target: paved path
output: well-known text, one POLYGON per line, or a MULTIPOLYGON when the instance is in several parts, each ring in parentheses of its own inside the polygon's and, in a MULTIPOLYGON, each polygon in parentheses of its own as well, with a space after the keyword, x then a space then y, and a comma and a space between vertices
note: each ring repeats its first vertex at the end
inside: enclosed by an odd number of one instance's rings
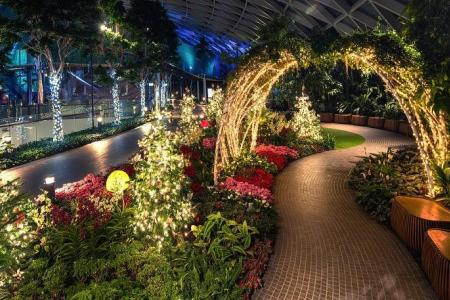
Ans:
POLYGON ((325 127, 347 130, 364 136, 367 140, 364 144, 350 149, 331 151, 311 156, 292 163, 283 173, 278 176, 275 188, 276 208, 280 216, 280 228, 275 247, 275 252, 265 276, 265 288, 256 292, 253 299, 434 299, 434 294, 417 263, 396 236, 388 228, 378 224, 359 208, 354 199, 354 194, 347 186, 346 181, 348 173, 358 156, 386 150, 387 146, 411 143, 411 140, 399 135, 379 130, 349 125, 330 124, 325 127))
POLYGON ((34 194, 38 194, 45 177, 50 176, 54 176, 58 187, 65 183, 77 181, 81 179, 89 173, 99 173, 107 171, 111 167, 126 162, 138 149, 138 140, 142 138, 145 133, 149 131, 149 125, 147 124, 137 128, 115 136, 102 140, 65 152, 58 154, 7 170, 2 173, 2 178, 9 180, 16 178, 20 178, 22 182, 22 191, 34 194))

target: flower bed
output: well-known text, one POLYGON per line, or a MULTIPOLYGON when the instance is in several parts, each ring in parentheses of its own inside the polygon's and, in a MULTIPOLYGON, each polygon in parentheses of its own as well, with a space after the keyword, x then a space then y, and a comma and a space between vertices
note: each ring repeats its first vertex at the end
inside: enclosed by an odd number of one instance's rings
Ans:
MULTIPOLYGON (((56 191, 55 199, 51 200, 43 194, 36 199, 37 207, 28 200, 28 204, 10 212, 8 232, 20 230, 22 236, 29 236, 22 244, 23 249, 14 254, 18 261, 0 271, 4 292, 17 298, 52 299, 89 297, 94 298, 100 295, 109 299, 133 298, 172 299, 223 298, 230 299, 249 298, 255 289, 263 285, 262 277, 269 261, 275 236, 277 216, 273 206, 275 200, 272 191, 275 175, 293 160, 324 149, 321 145, 305 141, 296 143, 295 149, 285 145, 261 144, 253 151, 237 159, 223 171, 221 184, 214 186, 212 173, 217 129, 214 122, 202 120, 197 125, 203 135, 193 143, 183 144, 188 140, 179 135, 165 132, 160 123, 154 124, 150 133, 140 143, 141 150, 130 163, 112 169, 104 175, 89 174, 81 181, 66 185, 56 191), (108 191, 106 181, 110 173, 122 169, 131 178, 124 191, 108 191), (4 274, 17 274, 13 278, 4 274), (306 144, 310 151, 303 151, 306 144)), ((0 247, 0 254, 7 256, 6 249, 18 243, 15 239, 8 241, 8 247, 0 247)), ((8 196, 6 202, 12 201, 14 197, 8 196)))

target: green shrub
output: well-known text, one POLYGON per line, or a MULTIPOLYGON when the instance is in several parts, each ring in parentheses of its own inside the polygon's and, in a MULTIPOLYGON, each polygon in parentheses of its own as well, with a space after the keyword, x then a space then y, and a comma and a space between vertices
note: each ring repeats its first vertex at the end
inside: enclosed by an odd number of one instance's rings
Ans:
POLYGON ((358 162, 350 174, 349 180, 349 184, 353 189, 357 191, 357 201, 362 207, 367 212, 381 223, 389 223, 391 203, 393 197, 397 195, 422 195, 426 194, 426 181, 419 155, 415 150, 407 149, 403 149, 369 156, 358 162))
POLYGON ((256 229, 249 227, 245 221, 240 224, 235 221, 226 219, 219 213, 208 216, 207 221, 202 225, 198 227, 193 227, 193 232, 195 236, 195 240, 191 243, 186 243, 183 248, 178 250, 178 256, 174 263, 178 277, 183 299, 242 299, 243 292, 237 284, 237 282, 243 270, 243 263, 244 259, 247 255, 247 249, 250 247, 253 235, 257 233, 256 229))

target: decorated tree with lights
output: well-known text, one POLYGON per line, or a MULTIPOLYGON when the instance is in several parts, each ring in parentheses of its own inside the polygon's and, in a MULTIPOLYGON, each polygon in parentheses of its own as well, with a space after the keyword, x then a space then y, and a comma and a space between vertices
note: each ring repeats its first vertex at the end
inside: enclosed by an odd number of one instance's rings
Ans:
POLYGON ((223 89, 219 88, 215 90, 214 91, 213 96, 206 109, 206 115, 209 120, 215 120, 217 124, 218 123, 219 123, 223 112, 224 100, 224 94, 223 89))
POLYGON ((314 110, 311 102, 307 96, 302 96, 297 99, 297 103, 295 106, 295 112, 292 118, 289 123, 289 125, 294 131, 299 139, 305 140, 308 139, 317 141, 322 139, 320 122, 320 118, 314 110))
POLYGON ((196 106, 194 98, 191 93, 186 93, 183 97, 181 104, 181 116, 179 124, 180 130, 182 133, 183 138, 183 142, 187 144, 191 144, 197 142, 201 135, 201 129, 199 125, 198 118, 194 115, 194 110, 196 106))
POLYGON ((157 120, 151 124, 151 130, 139 144, 141 149, 140 154, 134 157, 136 172, 136 177, 133 183, 134 198, 136 202, 136 212, 134 224, 136 234, 161 248, 165 243, 169 242, 185 229, 192 217, 190 182, 184 174, 185 160, 179 150, 180 136, 167 131, 161 121, 157 120))
POLYGON ((126 14, 126 10, 123 1, 119 0, 100 0, 100 6, 102 13, 102 22, 100 29, 102 33, 98 51, 102 58, 106 62, 107 70, 100 65, 96 71, 102 75, 102 81, 111 85, 111 94, 113 102, 114 124, 120 124, 122 117, 122 109, 120 99, 119 81, 127 74, 127 62, 130 58, 129 52, 131 48, 135 46, 135 42, 129 39, 124 29, 126 14))
POLYGON ((146 88, 153 73, 164 71, 166 63, 175 63, 177 59, 177 53, 178 39, 173 22, 168 18, 167 13, 160 2, 156 1, 138 0, 132 0, 125 19, 124 26, 127 31, 129 39, 136 43, 130 50, 132 57, 128 62, 129 75, 134 79, 139 81, 140 92, 141 112, 143 115, 146 99, 146 88))
MULTIPOLYGON (((22 264, 30 258, 35 252, 34 248, 40 241, 39 231, 49 224, 50 203, 50 199, 44 194, 32 201, 20 193, 20 182, 17 180, 10 182, 3 181, 2 172, 2 166, 0 166, 0 294, 2 298, 10 298, 12 292, 18 282, 22 279, 23 273, 21 270, 22 264)), ((9 146, 3 139, 0 139, 0 155, 8 150, 9 146)))
POLYGON ((92 45, 98 37, 98 22, 100 14, 96 1, 82 0, 78 1, 64 0, 1 0, 0 4, 4 5, 10 9, 13 17, 0 17, 0 41, 8 46, 1 51, 8 50, 10 45, 18 42, 26 48, 31 54, 45 58, 48 73, 51 95, 50 100, 53 116, 53 141, 62 141, 64 137, 60 98, 60 93, 63 74, 69 55, 77 48, 88 45, 92 45))

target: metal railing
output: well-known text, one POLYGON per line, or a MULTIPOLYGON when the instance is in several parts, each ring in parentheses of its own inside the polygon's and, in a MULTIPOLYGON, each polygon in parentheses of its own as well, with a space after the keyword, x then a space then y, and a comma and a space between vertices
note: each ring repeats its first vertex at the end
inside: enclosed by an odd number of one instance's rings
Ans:
MULTIPOLYGON (((53 120, 50 105, 46 104, 45 105, 22 106, 12 107, 0 106, 0 136, 10 136, 13 146, 17 146, 39 140, 52 137, 53 120)), ((94 117, 92 114, 92 109, 90 104, 82 105, 63 105, 62 109, 64 134, 66 134, 91 128, 93 123, 96 127, 101 119, 101 123, 106 124, 114 122, 114 114, 112 102, 103 102, 94 105, 94 117)), ((140 114, 141 110, 139 101, 135 100, 121 101, 123 119, 131 118, 140 114)))

